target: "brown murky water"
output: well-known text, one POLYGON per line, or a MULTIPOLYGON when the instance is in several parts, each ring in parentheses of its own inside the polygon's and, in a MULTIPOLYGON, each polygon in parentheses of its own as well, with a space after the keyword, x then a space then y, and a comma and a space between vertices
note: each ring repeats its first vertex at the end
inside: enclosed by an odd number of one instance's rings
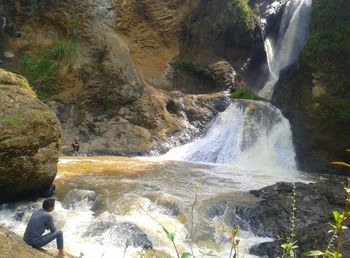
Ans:
MULTIPOLYGON (((235 166, 135 158, 111 157, 63 157, 59 163, 59 171, 55 183, 57 187, 56 197, 58 201, 54 214, 58 225, 64 230, 67 250, 77 255, 81 252, 85 253, 85 257, 123 257, 125 241, 129 238, 134 239, 141 238, 134 229, 120 232, 120 226, 130 222, 144 232, 157 250, 174 254, 172 245, 157 222, 152 217, 162 224, 170 231, 176 233, 176 240, 179 250, 189 251, 189 231, 191 223, 191 208, 195 195, 195 185, 199 185, 198 200, 194 210, 194 231, 193 235, 195 252, 199 253, 199 249, 203 251, 213 251, 219 257, 227 257, 230 248, 227 242, 229 227, 224 221, 224 216, 213 217, 209 215, 209 211, 213 205, 219 205, 228 200, 233 205, 253 205, 257 200, 247 191, 262 187, 278 181, 291 181, 295 179, 295 175, 286 173, 274 174, 262 171, 245 171, 235 166)), ((21 235, 24 231, 26 222, 34 209, 40 206, 41 200, 35 202, 19 203, 14 207, 1 207, 0 212, 0 222, 21 235), (19 220, 13 219, 21 213, 24 219, 19 220)), ((242 232, 241 252, 245 253, 245 257, 254 257, 247 254, 248 247, 262 240, 246 232, 242 232)), ((137 257, 137 253, 142 247, 128 247, 126 257, 137 257)))

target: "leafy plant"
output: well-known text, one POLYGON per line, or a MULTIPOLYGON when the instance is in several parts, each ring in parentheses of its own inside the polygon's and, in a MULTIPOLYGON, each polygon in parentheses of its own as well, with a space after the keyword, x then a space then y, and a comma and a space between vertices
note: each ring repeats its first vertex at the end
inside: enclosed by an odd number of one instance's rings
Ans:
POLYGON ((36 89, 38 97, 43 100, 46 100, 50 94, 51 89, 51 85, 57 80, 59 74, 62 67, 71 65, 74 59, 76 51, 76 46, 73 42, 69 41, 57 41, 51 46, 45 49, 30 52, 28 51, 23 54, 19 64, 21 64, 20 71, 28 80, 31 85, 36 89))
POLYGON ((239 29, 243 31, 250 31, 255 29, 258 25, 257 16, 255 13, 258 9, 252 9, 249 5, 248 0, 224 0, 225 7, 223 12, 220 15, 215 23, 214 28, 216 34, 221 34, 226 31, 232 28, 239 29))
POLYGON ((287 238, 287 241, 281 245, 281 246, 283 250, 282 258, 296 258, 296 254, 295 250, 299 247, 297 245, 297 241, 294 241, 294 237, 296 236, 296 186, 294 182, 292 185, 293 186, 292 191, 291 214, 290 212, 290 223, 291 227, 290 230, 290 234, 287 238))
POLYGON ((174 68, 178 69, 193 75, 204 79, 208 79, 213 80, 214 78, 213 76, 208 69, 198 63, 183 59, 177 58, 176 58, 171 63, 174 68))
POLYGON ((229 258, 238 258, 238 248, 240 240, 239 240, 238 236, 240 232, 240 228, 239 225, 236 225, 231 231, 230 241, 231 247, 230 251, 229 258))

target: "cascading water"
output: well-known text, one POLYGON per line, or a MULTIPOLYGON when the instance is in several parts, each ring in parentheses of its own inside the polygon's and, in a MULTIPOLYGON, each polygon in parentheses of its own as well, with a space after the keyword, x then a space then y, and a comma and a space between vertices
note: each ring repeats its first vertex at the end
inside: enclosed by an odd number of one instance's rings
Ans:
POLYGON ((278 40, 274 43, 271 38, 267 37, 265 43, 265 48, 267 56, 268 65, 270 72, 270 77, 262 89, 260 90, 259 95, 267 99, 271 99, 274 89, 274 87, 279 77, 279 74, 282 69, 295 62, 299 56, 309 32, 310 16, 312 0, 291 0, 287 2, 280 26, 278 40))
POLYGON ((226 164, 230 164, 250 169, 258 168, 270 171, 277 168, 291 170, 296 169, 295 155, 292 140, 292 136, 288 120, 284 118, 280 111, 267 102, 260 102, 245 100, 238 100, 231 104, 226 110, 217 117, 204 137, 196 141, 177 148, 173 149, 163 156, 162 159, 181 160, 185 160, 195 162, 202 162, 226 164))
MULTIPOLYGON (((266 102, 236 100, 227 109, 216 118, 204 137, 186 145, 171 150, 165 155, 158 157, 158 162, 114 157, 61 159, 59 166, 59 174, 55 181, 58 190, 55 198, 58 200, 54 216, 57 220, 57 225, 64 231, 67 250, 77 256, 81 250, 86 258, 106 258, 123 257, 126 240, 131 240, 131 244, 124 257, 137 257, 136 253, 145 245, 153 244, 155 249, 175 255, 172 244, 168 241, 161 226, 152 219, 155 218, 171 231, 176 233, 176 242, 180 250, 189 251, 189 219, 195 193, 192 186, 198 184, 206 190, 200 191, 194 215, 194 252, 199 255, 203 251, 212 251, 219 257, 228 257, 231 247, 228 241, 231 226, 225 224, 226 219, 235 219, 234 212, 212 217, 208 215, 209 210, 222 200, 228 200, 243 204, 252 204, 256 201, 247 191, 282 181, 293 181, 302 179, 297 172, 291 132, 289 123, 277 108, 266 102), (170 159, 178 161, 164 161, 170 159)), ((271 97, 280 70, 296 60, 307 34, 311 0, 291 0, 286 7, 280 30, 280 36, 277 42, 267 39, 265 43, 271 75, 271 79, 261 91, 261 95, 271 97)), ((0 223, 20 235, 24 233, 25 226, 33 210, 40 207, 42 200, 19 203, 0 206, 0 223)), ((241 232, 240 252, 247 258, 257 257, 249 254, 249 247, 262 241, 266 241, 247 232, 241 232)), ((55 250, 54 242, 49 248, 55 250)), ((99 1, 105 3, 110 1, 99 1)))

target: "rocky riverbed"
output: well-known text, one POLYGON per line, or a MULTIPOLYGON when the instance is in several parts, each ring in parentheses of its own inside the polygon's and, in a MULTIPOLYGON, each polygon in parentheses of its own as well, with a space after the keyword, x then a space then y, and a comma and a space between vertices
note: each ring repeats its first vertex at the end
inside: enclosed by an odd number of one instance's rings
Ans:
MULTIPOLYGON (((223 217, 225 222, 231 226, 239 224, 242 229, 248 230, 259 236, 270 237, 276 239, 275 241, 262 243, 249 249, 251 253, 258 256, 267 256, 271 258, 277 257, 281 255, 282 249, 280 246, 290 234, 291 226, 290 218, 291 216, 291 207, 293 192, 293 184, 281 182, 261 189, 251 191, 251 194, 262 199, 257 204, 249 207, 238 206, 228 200, 211 207, 208 211, 208 215, 212 217, 223 217)), ((303 257, 304 252, 317 249, 325 250, 329 242, 331 236, 328 232, 330 229, 329 222, 333 224, 333 211, 343 211, 346 203, 346 194, 342 184, 347 181, 345 177, 328 177, 317 181, 316 183, 296 183, 296 218, 295 222, 296 228, 296 237, 298 248, 299 257, 303 257)), ((343 257, 350 257, 350 242, 345 240, 350 239, 350 232, 346 230, 343 239, 345 239, 343 257)))

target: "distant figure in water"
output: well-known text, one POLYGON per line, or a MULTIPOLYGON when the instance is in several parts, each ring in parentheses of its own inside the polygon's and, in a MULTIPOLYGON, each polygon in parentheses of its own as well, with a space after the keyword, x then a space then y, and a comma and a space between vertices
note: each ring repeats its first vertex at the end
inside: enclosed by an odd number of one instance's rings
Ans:
POLYGON ((32 215, 27 225, 24 235, 23 239, 26 243, 34 248, 39 249, 56 239, 57 244, 57 248, 59 251, 58 256, 62 258, 66 258, 64 250, 63 237, 63 233, 61 230, 57 230, 54 224, 52 216, 50 213, 54 210, 55 204, 55 199, 45 199, 42 205, 42 209, 36 210, 32 215), (43 235, 46 229, 50 230, 50 233, 43 235))
POLYGON ((80 147, 79 143, 77 139, 75 139, 71 146, 73 147, 73 151, 76 152, 80 151, 79 150, 79 146, 80 147))

